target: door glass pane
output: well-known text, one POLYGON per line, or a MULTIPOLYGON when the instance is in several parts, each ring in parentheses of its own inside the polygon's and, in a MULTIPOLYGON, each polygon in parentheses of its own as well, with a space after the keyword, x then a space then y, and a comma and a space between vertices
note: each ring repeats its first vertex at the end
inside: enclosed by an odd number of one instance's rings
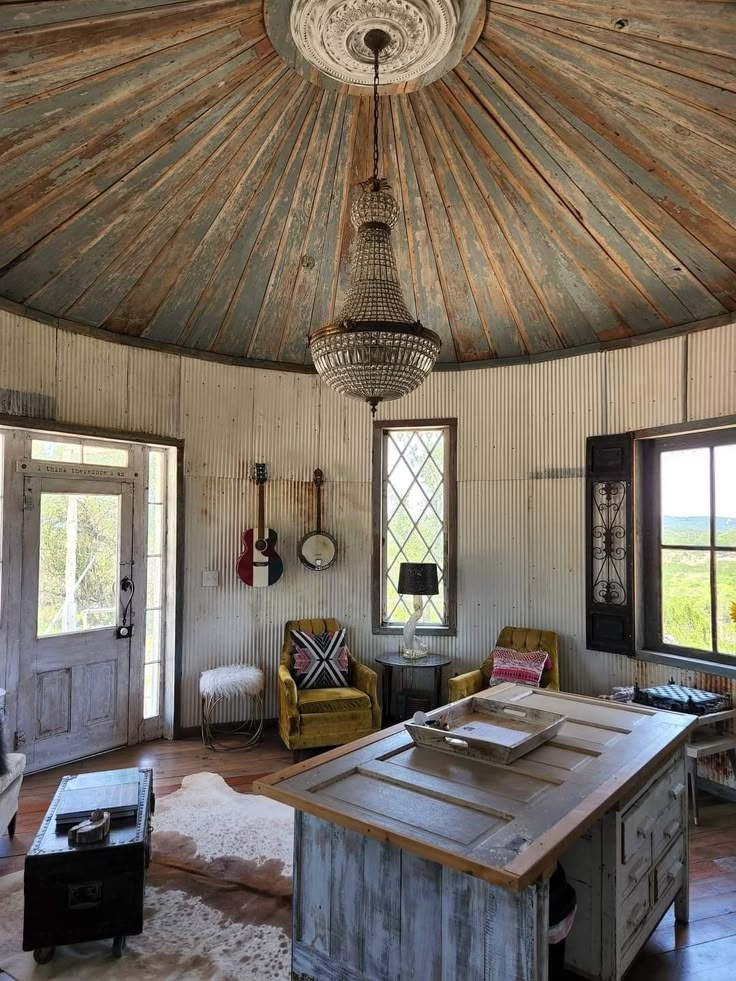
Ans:
POLYGON ((717 612, 718 652, 736 655, 736 623, 733 618, 736 613, 736 552, 716 552, 717 612))
POLYGON ((159 714, 159 699, 160 685, 159 681, 160 673, 160 665, 157 663, 147 663, 144 668, 144 698, 143 715, 144 719, 153 718, 159 714))
POLYGON ((162 552, 163 537, 162 532, 163 506, 158 504, 148 504, 148 526, 147 549, 148 554, 160 555, 162 552))
POLYGON ((712 650, 711 627, 710 552, 673 549, 662 549, 662 637, 663 643, 701 650, 712 650))
POLYGON ((40 637, 112 626, 116 625, 118 612, 119 551, 121 514, 120 495, 56 493, 42 492, 40 504, 40 541, 38 611, 37 628, 40 637))
POLYGON ((65 440, 43 439, 31 439, 31 455, 33 459, 48 460, 71 463, 82 463, 101 466, 128 467, 129 451, 125 447, 99 445, 94 443, 86 443, 72 442, 65 440))
POLYGON ((31 443, 31 454, 33 459, 47 460, 76 463, 82 462, 82 449, 80 444, 61 441, 33 439, 31 443))
POLYGON ((148 558, 146 575, 147 585, 146 608, 157 608, 161 606, 161 558, 157 556, 148 558))
POLYGON ((149 450, 148 485, 148 503, 163 503, 164 463, 164 451, 156 450, 149 450))
POLYGON ((87 464, 103 466, 118 467, 128 467, 128 450, 117 447, 110 447, 91 445, 84 445, 83 450, 83 462, 87 464))
POLYGON ((714 449, 715 459, 715 493, 716 515, 716 546, 736 547, 736 444, 719 446, 714 449))
POLYGON ((710 545, 710 448, 700 448, 665 452, 661 453, 661 485, 662 545, 710 545))
POLYGON ((160 661, 160 641, 161 633, 160 610, 146 610, 146 617, 145 642, 145 654, 144 661, 148 663, 160 661))

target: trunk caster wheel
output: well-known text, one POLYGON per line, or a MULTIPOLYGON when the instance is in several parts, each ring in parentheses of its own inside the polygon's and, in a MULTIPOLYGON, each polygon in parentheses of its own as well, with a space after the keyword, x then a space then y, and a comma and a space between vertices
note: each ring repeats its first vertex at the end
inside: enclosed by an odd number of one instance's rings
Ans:
POLYGON ((35 962, 41 965, 49 963, 53 957, 55 952, 55 946, 49 946, 47 947, 34 948, 33 955, 35 962))
POLYGON ((126 948, 126 939, 125 935, 120 937, 115 937, 113 941, 112 953, 113 957, 120 958, 126 948))

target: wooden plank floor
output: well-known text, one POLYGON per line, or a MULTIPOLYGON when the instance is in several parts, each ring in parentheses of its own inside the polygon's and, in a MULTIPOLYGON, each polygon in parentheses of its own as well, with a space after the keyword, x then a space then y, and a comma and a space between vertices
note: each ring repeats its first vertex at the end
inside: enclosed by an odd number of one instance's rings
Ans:
POLYGON ((154 768, 154 792, 159 796, 178 790, 185 775, 206 771, 219 773, 234 789, 249 793, 253 781, 259 777, 276 771, 292 764, 292 753, 286 750, 275 728, 265 730, 262 742, 252 750, 214 752, 203 746, 199 738, 170 741, 162 739, 115 751, 25 777, 22 785, 15 837, 11 839, 5 834, 0 837, 0 876, 24 867, 24 857, 33 840, 62 776, 68 773, 92 772, 97 770, 137 766, 154 768))
MULTIPOLYGON (((701 795, 701 827, 691 827, 691 922, 686 926, 675 925, 671 910, 653 935, 627 977, 627 981, 732 981, 736 976, 736 803, 728 803, 701 795)), ((160 796, 177 790, 186 775, 204 771, 218 772, 238 791, 248 792, 256 778, 290 765, 293 756, 284 749, 275 730, 266 730, 259 746, 249 751, 212 753, 195 738, 172 742, 161 740, 117 751, 74 764, 26 777, 23 782, 16 834, 12 840, 6 835, 0 836, 0 876, 21 869, 25 856, 61 777, 67 772, 81 772, 136 765, 153 767, 155 792, 160 796)))

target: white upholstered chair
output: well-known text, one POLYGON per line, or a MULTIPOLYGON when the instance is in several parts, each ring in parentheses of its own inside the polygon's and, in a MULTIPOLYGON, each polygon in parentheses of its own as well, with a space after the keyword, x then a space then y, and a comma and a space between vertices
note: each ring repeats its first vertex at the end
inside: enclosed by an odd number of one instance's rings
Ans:
POLYGON ((25 755, 17 753, 9 753, 6 758, 8 770, 0 779, 0 830, 7 828, 9 836, 14 835, 18 806, 19 794, 21 786, 26 759, 25 755))

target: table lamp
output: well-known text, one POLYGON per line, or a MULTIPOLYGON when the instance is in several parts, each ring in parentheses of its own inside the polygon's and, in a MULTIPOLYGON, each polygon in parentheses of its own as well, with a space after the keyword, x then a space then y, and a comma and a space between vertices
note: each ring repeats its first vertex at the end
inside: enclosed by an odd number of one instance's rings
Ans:
POLYGON ((423 596, 439 595, 437 567, 435 563, 401 563, 399 571, 398 594, 413 594, 413 611, 404 629, 404 649, 401 654, 408 659, 416 659, 425 656, 427 652, 426 645, 415 645, 415 633, 417 624, 422 614, 424 606, 423 596))

